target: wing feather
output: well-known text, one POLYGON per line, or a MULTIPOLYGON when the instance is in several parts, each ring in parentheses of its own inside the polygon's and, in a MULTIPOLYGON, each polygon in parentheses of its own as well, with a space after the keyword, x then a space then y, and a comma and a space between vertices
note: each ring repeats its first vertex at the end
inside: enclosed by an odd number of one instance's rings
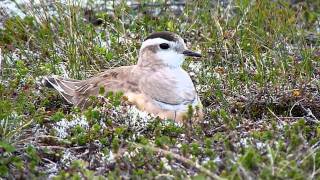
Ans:
POLYGON ((44 77, 43 82, 44 85, 56 89, 62 97, 70 103, 75 105, 81 108, 86 108, 89 104, 88 98, 91 96, 98 96, 100 87, 104 87, 106 92, 111 91, 121 91, 125 90, 129 86, 126 82, 130 76, 131 71, 133 66, 123 66, 118 68, 108 70, 86 80, 82 80, 67 79, 57 76, 52 76, 44 77))

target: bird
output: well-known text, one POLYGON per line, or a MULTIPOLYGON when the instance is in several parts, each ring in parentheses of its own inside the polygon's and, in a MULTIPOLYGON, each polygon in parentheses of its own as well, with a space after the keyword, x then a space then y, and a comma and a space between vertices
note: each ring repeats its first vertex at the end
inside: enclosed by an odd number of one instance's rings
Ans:
POLYGON ((143 41, 139 51, 137 63, 135 65, 118 67, 107 70, 85 80, 80 80, 65 78, 55 75, 45 76, 42 81, 45 86, 53 88, 58 91, 61 96, 69 103, 83 109, 87 108, 90 104, 88 100, 90 96, 98 96, 100 87, 104 88, 105 92, 122 92, 128 101, 140 110, 148 113, 153 116, 162 119, 170 119, 177 122, 183 122, 186 118, 187 113, 190 112, 190 107, 195 110, 194 121, 198 121, 203 119, 203 107, 195 87, 188 73, 181 67, 184 61, 186 56, 199 58, 203 56, 200 53, 192 51, 187 48, 185 40, 177 34, 167 31, 153 32, 143 41))

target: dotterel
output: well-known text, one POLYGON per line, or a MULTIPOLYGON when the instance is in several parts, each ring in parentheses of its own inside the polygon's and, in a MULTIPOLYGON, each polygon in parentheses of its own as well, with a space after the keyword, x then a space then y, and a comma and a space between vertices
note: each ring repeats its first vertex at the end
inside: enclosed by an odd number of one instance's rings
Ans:
POLYGON ((99 95, 99 90, 102 86, 106 92, 113 91, 122 91, 131 103, 135 105, 141 110, 164 119, 171 119, 180 122, 183 120, 190 104, 195 109, 197 109, 197 113, 194 119, 199 120, 203 118, 202 105, 194 85, 189 75, 181 66, 186 56, 201 57, 199 53, 188 50, 184 41, 181 37, 176 34, 169 32, 156 32, 148 36, 142 44, 139 53, 138 61, 136 65, 119 67, 105 71, 85 80, 66 79, 58 76, 48 76, 43 79, 45 84, 56 89, 68 102, 77 106, 83 109, 90 105, 87 97, 99 95))

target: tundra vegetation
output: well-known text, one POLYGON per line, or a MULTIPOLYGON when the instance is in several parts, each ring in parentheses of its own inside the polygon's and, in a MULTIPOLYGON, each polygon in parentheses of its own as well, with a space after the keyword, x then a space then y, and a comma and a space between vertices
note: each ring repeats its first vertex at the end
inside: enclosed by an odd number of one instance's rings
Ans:
POLYGON ((193 1, 163 1, 155 3, 140 1, 136 4, 123 1, 117 3, 88 1, 85 5, 77 1, 69 1, 65 4, 61 3, 43 2, 39 4, 17 4, 25 16, 10 16, 1 19, 0 40, 1 55, 0 70, 0 178, 13 179, 53 178, 58 179, 186 179, 320 179, 320 173, 320 39, 320 1, 310 0, 303 1, 293 0, 245 0, 223 1, 197 0, 193 1), (183 66, 191 75, 201 97, 205 112, 204 122, 191 123, 192 108, 184 124, 177 124, 169 120, 164 121, 144 115, 136 114, 119 92, 111 92, 104 96, 104 89, 101 89, 101 96, 90 98, 96 105, 83 111, 70 105, 56 92, 39 85, 40 76, 55 74, 77 79, 85 79, 103 70, 118 66, 135 64, 141 41, 150 33, 165 30, 175 32, 187 39, 189 47, 204 54, 200 62, 187 59, 183 66))

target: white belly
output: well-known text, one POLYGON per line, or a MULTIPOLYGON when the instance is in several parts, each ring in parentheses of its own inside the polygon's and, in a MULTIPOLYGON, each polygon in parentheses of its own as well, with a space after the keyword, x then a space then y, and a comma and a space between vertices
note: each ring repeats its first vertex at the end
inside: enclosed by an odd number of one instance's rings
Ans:
POLYGON ((170 111, 183 112, 187 112, 189 104, 190 106, 191 104, 194 109, 197 106, 201 106, 201 101, 200 103, 199 97, 196 97, 194 101, 189 103, 187 102, 186 102, 176 105, 164 103, 165 102, 155 101, 155 102, 161 109, 170 111))

